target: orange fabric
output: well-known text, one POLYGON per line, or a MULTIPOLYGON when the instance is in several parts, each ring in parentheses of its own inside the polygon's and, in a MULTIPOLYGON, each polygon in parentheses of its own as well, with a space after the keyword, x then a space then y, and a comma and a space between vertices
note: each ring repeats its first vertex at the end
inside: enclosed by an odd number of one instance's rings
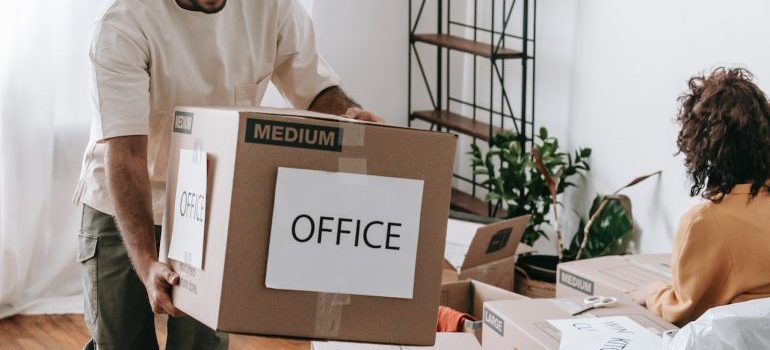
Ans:
POLYGON ((471 315, 465 314, 445 306, 439 306, 437 326, 436 332, 462 332, 464 328, 464 321, 466 320, 476 321, 471 315))
POLYGON ((770 195, 765 189, 749 202, 749 185, 738 185, 718 204, 709 202, 696 206, 683 216, 675 237, 673 255, 671 284, 660 282, 647 287, 646 307, 668 321, 681 326, 701 316, 707 309, 717 306, 760 298, 770 297, 770 270, 766 264, 770 251, 770 195))

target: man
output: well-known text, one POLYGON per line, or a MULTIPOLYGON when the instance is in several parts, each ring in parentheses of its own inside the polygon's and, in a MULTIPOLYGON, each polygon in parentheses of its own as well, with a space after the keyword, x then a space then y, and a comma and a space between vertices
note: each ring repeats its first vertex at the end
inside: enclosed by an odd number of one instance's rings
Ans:
POLYGON ((93 71, 93 91, 94 113, 91 135, 75 200, 84 205, 79 247, 85 294, 85 320, 92 337, 86 349, 158 349, 152 314, 169 314, 167 348, 227 349, 227 335, 217 333, 181 313, 170 301, 169 287, 178 283, 180 277, 159 260, 157 251, 165 190, 167 156, 174 107, 180 105, 259 105, 268 81, 272 81, 295 107, 371 121, 382 121, 377 116, 363 110, 339 88, 340 80, 318 53, 311 20, 300 4, 293 0, 115 0, 97 24, 90 55, 93 71))

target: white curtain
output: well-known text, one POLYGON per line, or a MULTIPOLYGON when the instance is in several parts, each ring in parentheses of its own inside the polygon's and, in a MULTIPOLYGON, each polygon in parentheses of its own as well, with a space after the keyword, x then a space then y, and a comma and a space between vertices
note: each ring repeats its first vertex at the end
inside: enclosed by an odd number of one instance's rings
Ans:
MULTIPOLYGON (((0 318, 19 313, 67 313, 82 312, 81 282, 76 257, 76 245, 81 209, 71 204, 70 200, 79 175, 81 158, 87 141, 90 119, 90 97, 88 51, 94 24, 103 10, 113 0, 35 0, 31 1, 5 1, 0 16, 0 318)), ((265 104, 283 105, 279 94, 275 93, 266 97, 265 104)), ((313 0, 301 0, 310 10, 313 0)))
POLYGON ((57 313, 82 311, 81 286, 76 257, 76 240, 79 224, 78 208, 69 202, 79 173, 80 161, 88 136, 90 115, 88 50, 93 24, 106 1, 36 1, 5 2, 0 21, 5 26, 0 44, 0 115, 0 281, 0 317, 20 313, 57 313))

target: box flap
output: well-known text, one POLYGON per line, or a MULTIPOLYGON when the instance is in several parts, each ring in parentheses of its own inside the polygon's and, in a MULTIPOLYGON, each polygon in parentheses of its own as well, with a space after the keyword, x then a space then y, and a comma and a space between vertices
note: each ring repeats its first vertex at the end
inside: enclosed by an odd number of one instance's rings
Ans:
POLYGON ((505 220, 492 224, 484 226, 478 229, 471 243, 462 265, 462 269, 472 268, 490 262, 515 255, 522 236, 530 220, 530 215, 526 215, 505 220))
POLYGON ((485 283, 473 280, 469 280, 473 289, 473 299, 470 312, 476 319, 481 320, 483 316, 483 304, 488 301, 509 300, 514 300, 529 299, 528 297, 505 290, 485 283))
POLYGON ((511 300, 528 299, 527 297, 475 280, 465 280, 460 282, 446 283, 442 284, 440 304, 458 311, 469 314, 478 320, 482 319, 483 306, 484 302, 500 300, 511 300))
POLYGON ((185 111, 194 111, 197 109, 201 109, 225 111, 229 111, 239 113, 251 113, 274 116, 302 118, 340 122, 365 125, 377 127, 393 128, 418 132, 424 132, 433 133, 438 131, 419 129, 402 126, 359 120, 336 115, 304 110, 300 110, 285 108, 259 107, 244 107, 222 106, 180 106, 176 108, 185 111))
POLYGON ((444 259, 442 263, 442 269, 447 270, 449 270, 456 271, 456 270, 452 264, 446 259, 444 259))

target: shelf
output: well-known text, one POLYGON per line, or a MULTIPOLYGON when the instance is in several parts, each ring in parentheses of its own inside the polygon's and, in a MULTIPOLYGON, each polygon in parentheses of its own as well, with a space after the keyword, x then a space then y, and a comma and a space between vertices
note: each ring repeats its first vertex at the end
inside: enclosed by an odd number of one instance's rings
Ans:
POLYGON ((497 54, 493 58, 494 46, 484 43, 466 39, 460 37, 443 34, 413 34, 413 41, 426 43, 476 55, 488 58, 515 59, 523 57, 523 53, 519 51, 507 48, 500 48, 497 54))
MULTIPOLYGON (((486 141, 490 141, 490 131, 489 124, 471 119, 449 111, 440 111, 428 110, 426 111, 417 111, 413 112, 412 117, 418 119, 447 128, 454 131, 481 139, 486 141)), ((492 136, 502 131, 500 127, 492 127, 492 136)))
POLYGON ((488 216, 488 204, 482 200, 460 190, 453 188, 451 194, 451 202, 450 209, 482 216, 488 216))

